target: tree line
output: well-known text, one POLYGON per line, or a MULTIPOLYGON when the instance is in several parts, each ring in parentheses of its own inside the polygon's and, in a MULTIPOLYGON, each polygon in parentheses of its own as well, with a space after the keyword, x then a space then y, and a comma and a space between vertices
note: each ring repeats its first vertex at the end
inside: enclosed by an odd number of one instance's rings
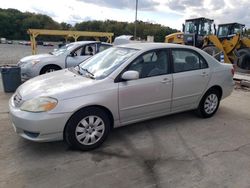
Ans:
MULTIPOLYGON (((64 22, 60 23, 56 22, 50 17, 46 15, 41 14, 37 14, 29 12, 21 12, 15 9, 0 9, 0 37, 6 38, 10 40, 29 40, 29 37, 26 31, 31 28, 34 29, 44 29, 67 30, 89 31, 106 32, 110 32, 114 33, 115 37, 122 35, 134 35, 134 23, 122 22, 110 20, 102 21, 85 21, 72 25, 64 22)), ((137 21, 137 36, 144 40, 148 35, 153 36, 156 42, 163 42, 166 35, 176 32, 178 30, 158 24, 148 23, 150 22, 137 21)), ((63 38, 50 36, 40 36, 37 40, 49 40, 54 41, 63 40, 63 38)))

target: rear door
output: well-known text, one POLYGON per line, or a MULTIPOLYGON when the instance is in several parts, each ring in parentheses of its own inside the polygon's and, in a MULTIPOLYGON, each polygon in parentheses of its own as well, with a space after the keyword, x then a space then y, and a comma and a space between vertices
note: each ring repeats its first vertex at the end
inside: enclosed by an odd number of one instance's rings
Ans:
POLYGON ((185 49, 172 49, 171 52, 172 52, 173 72, 173 84, 174 82, 173 91, 172 111, 180 111, 194 108, 197 106, 201 96, 206 88, 209 81, 210 75, 210 71, 207 63, 203 57, 199 54, 193 50, 185 49))

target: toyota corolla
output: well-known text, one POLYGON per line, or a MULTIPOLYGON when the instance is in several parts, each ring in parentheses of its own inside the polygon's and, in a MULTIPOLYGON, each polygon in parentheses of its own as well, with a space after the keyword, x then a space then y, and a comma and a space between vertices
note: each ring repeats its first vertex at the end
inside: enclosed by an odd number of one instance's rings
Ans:
POLYGON ((71 146, 81 150, 88 150, 93 149, 101 145, 107 137, 111 129, 121 126, 157 117, 188 110, 195 110, 202 118, 209 118, 215 114, 219 106, 221 100, 230 95, 233 89, 233 78, 234 70, 231 64, 222 64, 206 53, 194 47, 161 43, 136 43, 113 47, 97 54, 78 66, 39 76, 28 81, 19 87, 9 102, 10 115, 15 131, 21 136, 29 140, 40 142, 60 140, 64 140, 71 146))

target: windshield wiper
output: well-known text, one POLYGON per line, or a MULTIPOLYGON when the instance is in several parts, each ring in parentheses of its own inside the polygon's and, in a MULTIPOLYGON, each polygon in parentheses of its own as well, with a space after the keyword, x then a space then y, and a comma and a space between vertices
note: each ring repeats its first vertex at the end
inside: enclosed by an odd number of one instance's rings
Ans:
POLYGON ((80 65, 78 65, 76 66, 80 69, 78 70, 79 74, 83 75, 81 74, 83 73, 79 70, 82 70, 88 73, 89 77, 90 78, 95 79, 94 74, 92 73, 87 69, 82 68, 80 65))
POLYGON ((81 68, 81 69, 89 74, 93 77, 94 77, 94 74, 92 73, 87 69, 81 68))

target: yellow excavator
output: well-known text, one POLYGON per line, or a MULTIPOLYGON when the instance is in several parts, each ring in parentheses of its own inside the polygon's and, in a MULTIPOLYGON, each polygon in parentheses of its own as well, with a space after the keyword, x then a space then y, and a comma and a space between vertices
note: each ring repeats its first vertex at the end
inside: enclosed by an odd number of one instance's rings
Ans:
POLYGON ((246 70, 250 70, 250 39, 244 36, 244 29, 245 25, 238 23, 232 23, 222 24, 218 25, 218 29, 215 28, 214 20, 202 17, 202 18, 189 19, 185 21, 185 26, 183 23, 183 32, 174 33, 169 35, 165 37, 165 42, 172 43, 191 45, 202 49, 211 55, 215 57, 219 61, 227 63, 231 63, 242 69, 246 70))

